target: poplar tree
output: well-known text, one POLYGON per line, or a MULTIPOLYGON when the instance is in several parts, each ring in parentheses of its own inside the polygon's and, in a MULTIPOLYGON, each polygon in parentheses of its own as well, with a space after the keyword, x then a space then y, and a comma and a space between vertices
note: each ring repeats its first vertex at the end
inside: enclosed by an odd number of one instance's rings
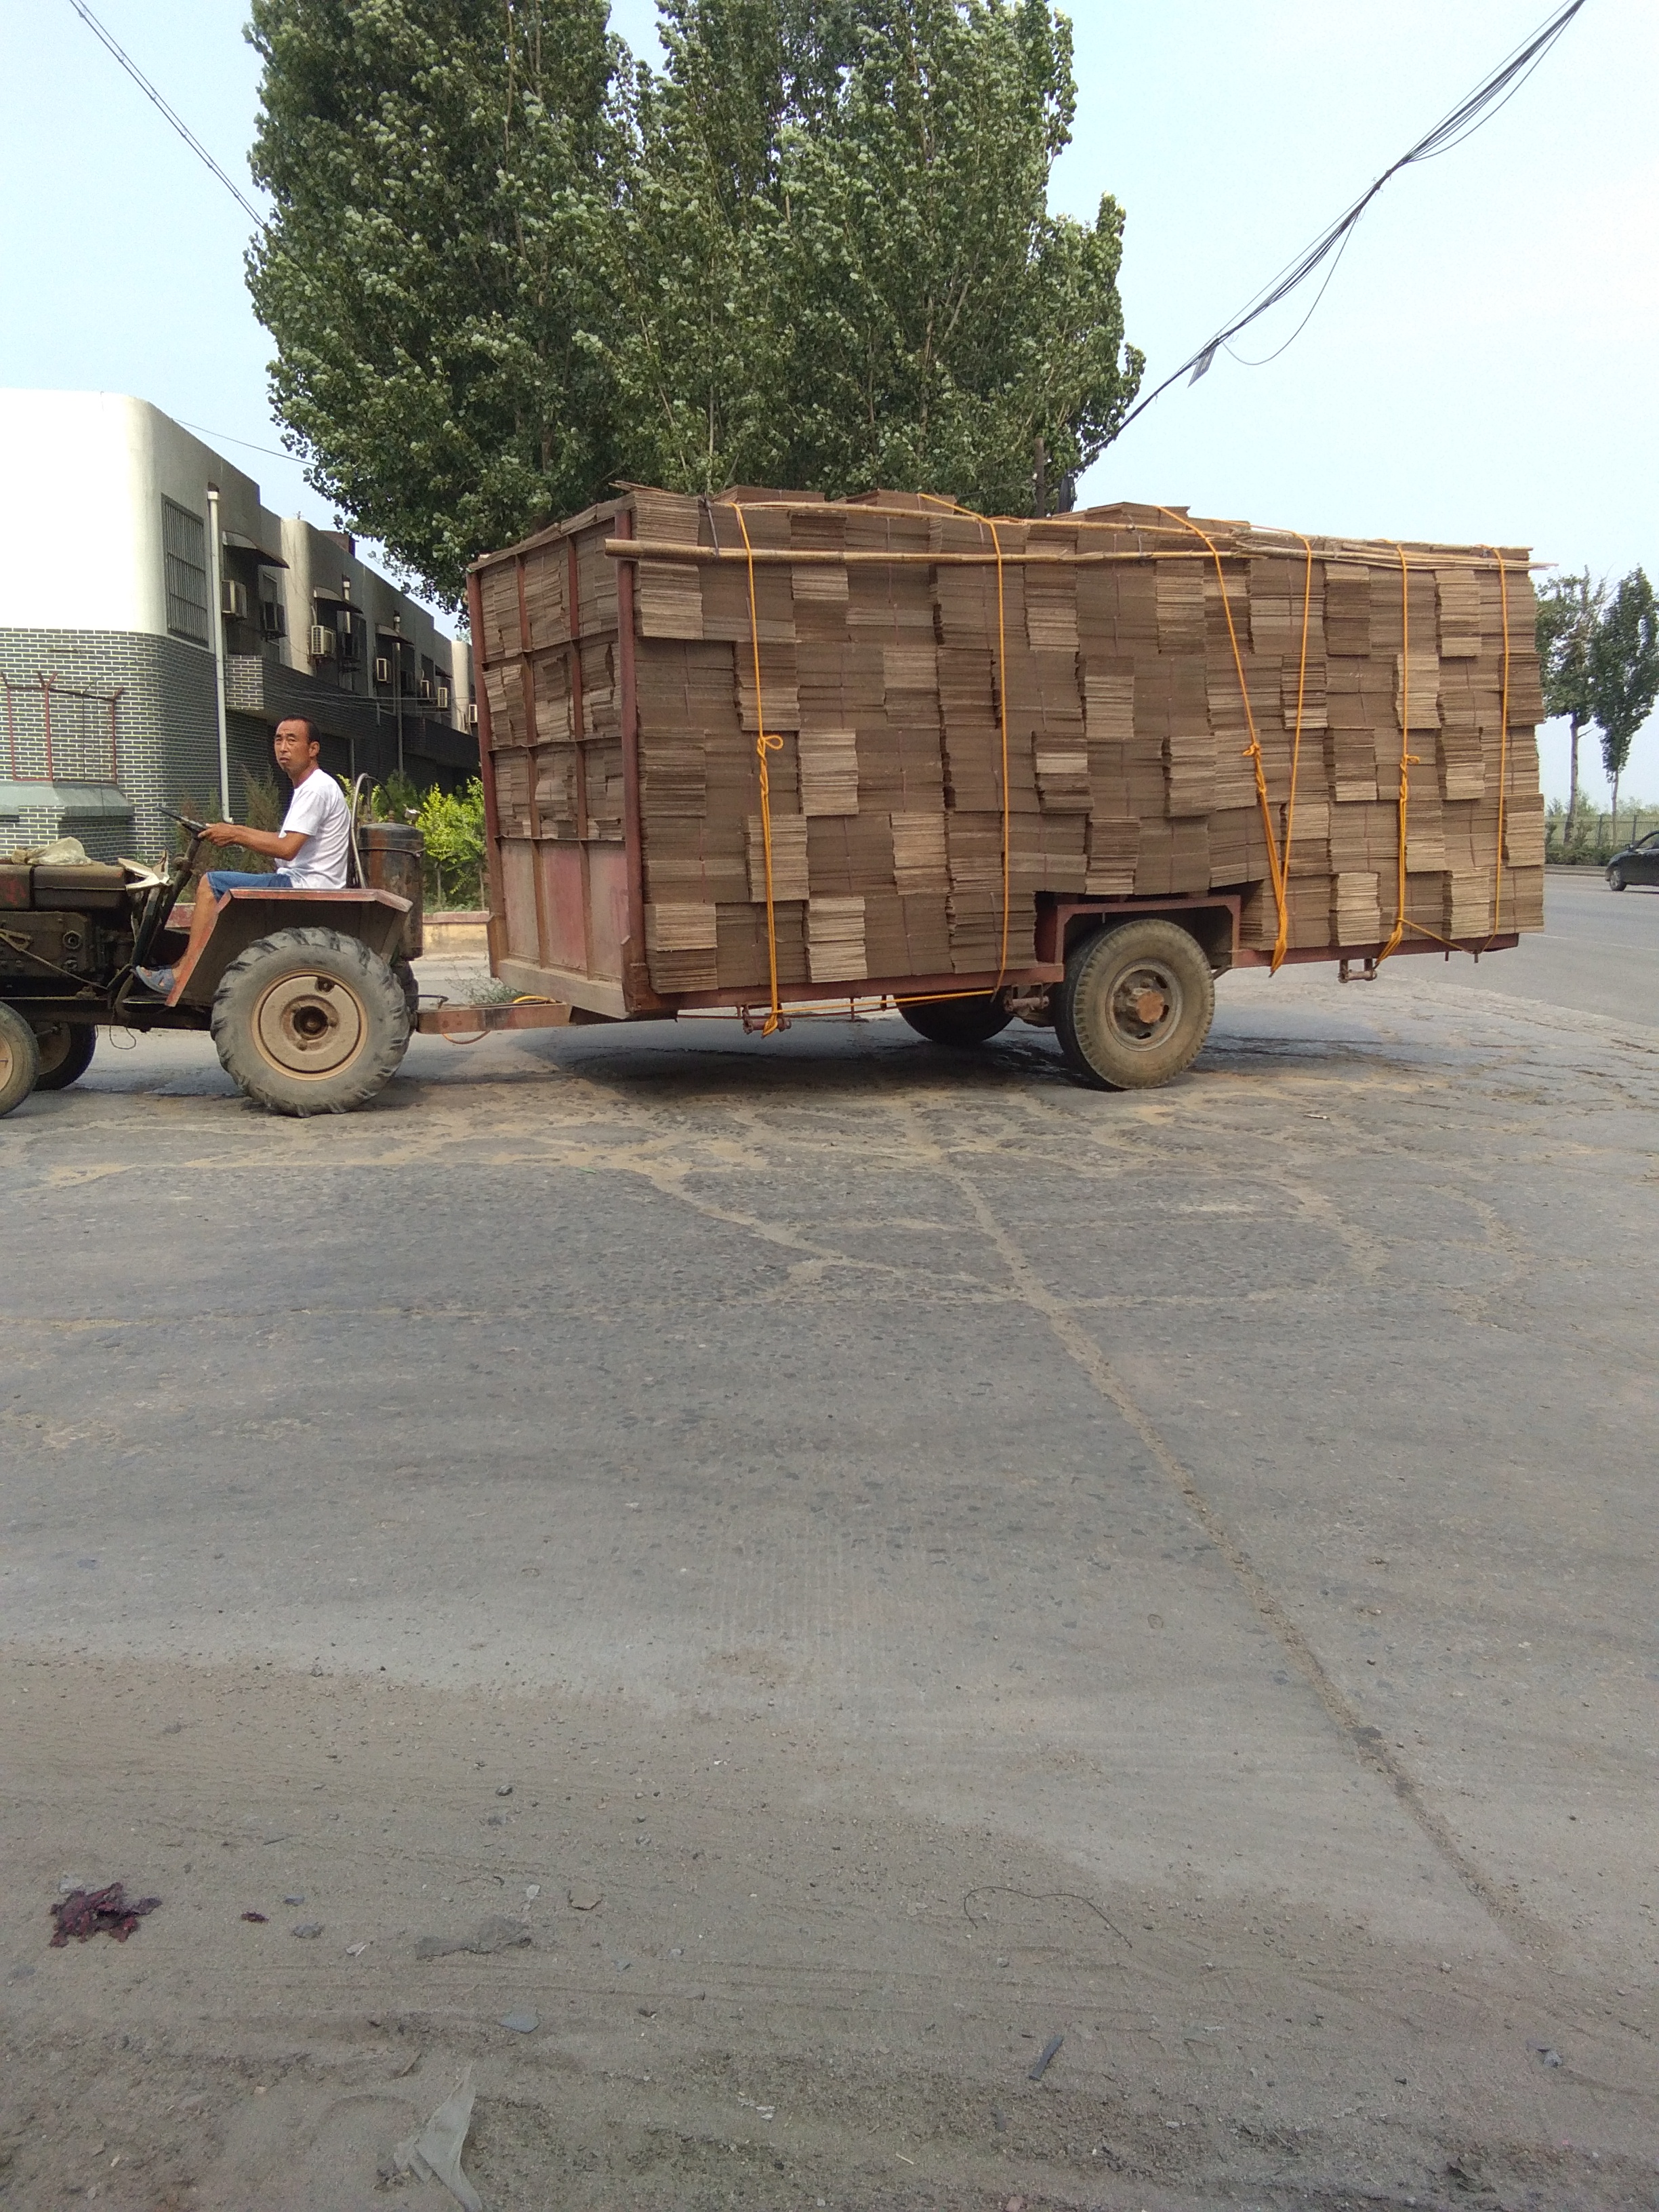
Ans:
POLYGON ((255 307, 276 341, 272 399, 318 489, 438 594, 456 596, 470 558, 587 503, 622 477, 703 493, 754 481, 843 495, 883 483, 945 494, 981 509, 1027 511, 1038 440, 1057 478, 1087 465, 1112 437, 1139 384, 1140 355, 1125 345, 1117 282, 1123 216, 1109 198, 1091 225, 1050 214, 1048 185, 1076 105, 1069 23, 1040 0, 660 0, 665 69, 640 67, 607 32, 605 0, 253 0, 250 35, 265 63, 253 167, 276 210, 248 264, 255 307))
POLYGON ((1652 584, 1639 566, 1621 580, 1597 624, 1589 650, 1590 689, 1595 720, 1601 732, 1604 769, 1611 785, 1614 832, 1616 836, 1620 780, 1629 759, 1632 741, 1652 712, 1659 690, 1659 612, 1652 584))
POLYGON ((607 0, 252 0, 249 36, 264 64, 252 169, 275 203, 271 222, 248 256, 252 299, 278 348, 270 372, 272 403, 319 491, 441 598, 457 598, 469 560, 551 515, 580 507, 605 487, 624 458, 604 346, 609 309, 602 276, 617 174, 628 158, 630 125, 618 88, 627 57, 607 33, 607 0))
POLYGON ((1570 792, 1563 850, 1564 857, 1571 857, 1579 791, 1579 750, 1582 731, 1595 720, 1590 669, 1590 648, 1607 597, 1606 580, 1593 581, 1588 568, 1582 574, 1550 578, 1539 590, 1535 628, 1545 712, 1547 718, 1565 717, 1570 732, 1570 792))

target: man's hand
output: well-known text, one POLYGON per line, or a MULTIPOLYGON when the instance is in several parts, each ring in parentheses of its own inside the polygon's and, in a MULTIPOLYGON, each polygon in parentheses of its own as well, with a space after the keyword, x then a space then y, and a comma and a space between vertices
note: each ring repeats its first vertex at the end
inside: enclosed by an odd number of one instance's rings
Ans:
POLYGON ((247 833, 242 826, 229 823, 220 822, 207 825, 203 834, 206 841, 219 848, 247 843, 247 833))

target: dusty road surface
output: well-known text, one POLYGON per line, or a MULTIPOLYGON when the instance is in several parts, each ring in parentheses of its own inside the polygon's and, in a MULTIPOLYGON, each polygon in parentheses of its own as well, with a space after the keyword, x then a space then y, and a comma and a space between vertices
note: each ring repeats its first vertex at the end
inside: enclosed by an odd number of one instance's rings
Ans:
POLYGON ((1612 892, 1599 868, 1552 868, 1547 872, 1546 928, 1502 955, 1476 962, 1463 960, 1442 964, 1442 975, 1450 983, 1571 1010, 1659 1024, 1659 886, 1630 885, 1620 895, 1612 892))
POLYGON ((246 1107, 196 1038, 101 1053, 87 1083, 0 1124, 0 2203, 318 2212, 453 2206, 394 2154, 469 2073, 476 2094, 464 2165, 488 2212, 557 2208, 1429 2207, 1650 2207, 1659 2202, 1658 1429, 1653 1387, 1659 1021, 1528 1004, 1405 960, 1346 992, 1322 971, 1224 980, 1213 1043, 1177 1087, 1129 1099, 1075 1088, 1047 1036, 1021 1029, 969 1059, 921 1044, 894 1018, 749 1042, 727 1025, 547 1033, 464 1051, 422 1040, 376 1110, 295 1125, 246 1107), (70 1877, 162 1899, 130 1940, 49 1948, 49 1907, 70 1877))

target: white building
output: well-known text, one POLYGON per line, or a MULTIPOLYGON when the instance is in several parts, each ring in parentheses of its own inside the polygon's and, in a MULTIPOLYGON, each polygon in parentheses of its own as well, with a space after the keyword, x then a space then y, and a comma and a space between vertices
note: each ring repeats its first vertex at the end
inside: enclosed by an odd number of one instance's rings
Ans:
POLYGON ((6 489, 0 516, 0 849, 73 833, 97 856, 160 854, 173 844, 162 809, 236 817, 248 811, 250 783, 274 778, 270 735, 284 715, 306 714, 319 727, 328 769, 383 778, 400 767, 417 783, 455 783, 477 769, 467 650, 411 599, 358 560, 351 538, 268 512, 254 481, 149 404, 118 394, 0 391, 0 464, 6 489))

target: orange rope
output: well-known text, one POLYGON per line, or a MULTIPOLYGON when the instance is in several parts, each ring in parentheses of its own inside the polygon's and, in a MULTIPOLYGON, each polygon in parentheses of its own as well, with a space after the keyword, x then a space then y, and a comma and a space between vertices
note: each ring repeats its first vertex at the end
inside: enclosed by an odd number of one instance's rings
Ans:
MULTIPOLYGON (((1303 733, 1314 556, 1310 541, 1302 537, 1305 554, 1304 596, 1296 718, 1292 747, 1289 798, 1287 805, 1283 866, 1287 886, 1299 773, 1299 757, 1303 733)), ((1279 902, 1277 930, 1269 972, 1276 973, 1288 950, 1288 902, 1279 902)))
POLYGON ((782 749, 781 735, 768 735, 764 723, 753 550, 741 501, 733 505, 748 555, 747 571, 756 694, 757 776, 763 836, 770 1007, 763 1033, 768 1036, 787 1026, 780 998, 779 988, 768 754, 782 749))
POLYGON ((1414 760, 1409 750, 1409 568, 1404 546, 1394 541, 1401 575, 1402 603, 1402 635, 1401 692, 1401 733, 1398 805, 1397 911, 1394 927, 1378 956, 1378 966, 1397 949, 1407 929, 1407 811, 1409 794, 1409 767, 1414 760))
MULTIPOLYGON (((1161 507, 1155 510, 1169 516, 1172 522, 1182 523, 1203 541, 1214 562, 1249 739, 1243 753, 1252 760, 1258 801, 1266 836, 1270 882, 1275 901, 1279 939, 1288 934, 1285 868, 1274 835, 1261 748, 1256 729, 1227 587, 1226 576, 1220 551, 1198 525, 1161 507)), ((1283 956, 1277 951, 1277 939, 1274 966, 1283 956)), ((1310 590, 1311 556, 1308 580, 1310 590)))
POLYGON ((1510 714, 1510 637, 1506 566, 1501 549, 1489 548, 1497 561, 1500 581, 1504 653, 1501 691, 1501 719, 1499 780, 1496 867, 1494 884, 1492 938, 1496 938, 1501 929, 1501 894, 1504 848, 1510 714))
POLYGON ((921 493, 921 499, 975 524, 982 532, 989 531, 996 565, 998 609, 997 691, 999 699, 1001 770, 1001 914, 999 970, 996 981, 988 990, 963 994, 933 994, 894 1002, 908 1005, 921 1004, 948 997, 994 997, 1000 991, 1006 971, 1011 901, 1011 804, 1008 769, 1009 766, 1006 619, 1005 557, 996 521, 964 507, 948 496, 921 493))

